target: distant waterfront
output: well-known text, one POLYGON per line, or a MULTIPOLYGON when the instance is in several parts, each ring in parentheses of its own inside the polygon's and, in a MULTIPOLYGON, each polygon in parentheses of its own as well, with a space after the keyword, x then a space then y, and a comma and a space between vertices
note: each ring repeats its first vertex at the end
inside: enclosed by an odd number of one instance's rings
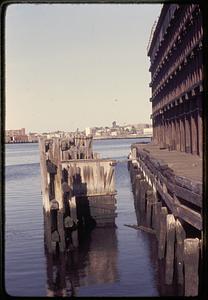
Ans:
MULTIPOLYGON (((117 135, 119 136, 95 136, 94 135, 93 140, 106 140, 123 139, 143 139, 150 138, 151 140, 152 136, 153 135, 124 135, 126 136, 122 135, 117 135)), ((7 142, 4 144, 14 144, 31 143, 38 143, 38 141, 23 141, 15 142, 17 141, 13 141, 11 142, 7 142)))
POLYGON ((21 141, 15 142, 17 141, 14 141, 10 142, 5 142, 5 144, 23 144, 28 143, 26 144, 31 143, 38 143, 38 141, 21 141))
POLYGON ((137 139, 152 138, 152 135, 124 135, 126 136, 122 135, 117 135, 119 136, 107 136, 93 137, 94 140, 106 140, 111 139, 109 140, 114 139, 137 139))

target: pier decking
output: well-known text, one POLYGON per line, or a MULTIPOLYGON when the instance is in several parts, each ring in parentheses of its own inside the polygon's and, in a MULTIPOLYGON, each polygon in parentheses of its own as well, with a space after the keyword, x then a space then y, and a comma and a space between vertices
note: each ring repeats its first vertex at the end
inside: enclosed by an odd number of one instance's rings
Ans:
POLYGON ((152 156, 159 161, 161 161, 161 160, 166 164, 167 164, 170 169, 172 169, 175 174, 175 175, 190 179, 191 180, 199 183, 200 185, 202 182, 202 158, 197 155, 181 152, 174 150, 170 151, 167 149, 161 149, 159 145, 154 144, 150 143, 152 144, 134 144, 135 146, 138 150, 142 150, 146 152, 151 156, 152 156))

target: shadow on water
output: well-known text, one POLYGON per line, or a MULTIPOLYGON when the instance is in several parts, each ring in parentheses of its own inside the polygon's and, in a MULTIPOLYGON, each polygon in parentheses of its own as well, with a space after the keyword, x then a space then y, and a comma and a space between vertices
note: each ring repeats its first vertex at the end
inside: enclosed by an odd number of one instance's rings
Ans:
POLYGON ((117 255, 118 251, 117 246, 116 228, 96 228, 91 231, 82 231, 79 242, 80 242, 79 247, 65 253, 49 254, 45 249, 45 253, 47 264, 47 296, 77 296, 78 294, 79 287, 107 283, 113 283, 118 280, 117 259, 117 255))

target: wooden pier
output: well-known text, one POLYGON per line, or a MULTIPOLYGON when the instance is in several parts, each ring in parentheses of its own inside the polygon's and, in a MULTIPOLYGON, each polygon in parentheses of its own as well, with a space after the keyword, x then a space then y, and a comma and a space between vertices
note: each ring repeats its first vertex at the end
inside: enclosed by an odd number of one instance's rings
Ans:
POLYGON ((44 138, 39 138, 40 159, 42 190, 44 216, 45 236, 45 241, 46 247, 49 252, 55 252, 58 248, 61 252, 78 247, 79 242, 78 235, 78 230, 82 228, 88 229, 95 227, 115 226, 116 206, 114 175, 115 160, 103 159, 96 159, 97 155, 92 152, 92 137, 88 137, 83 135, 74 135, 63 139, 55 138, 48 140, 44 138))
POLYGON ((202 165, 202 160, 199 156, 176 151, 170 151, 167 149, 160 149, 159 145, 151 144, 132 144, 128 163, 131 179, 135 203, 135 207, 137 212, 138 226, 153 229, 157 238, 158 252, 158 259, 164 262, 165 268, 165 272, 164 283, 168 286, 172 284, 176 281, 183 295, 188 296, 198 296, 202 251, 202 165))

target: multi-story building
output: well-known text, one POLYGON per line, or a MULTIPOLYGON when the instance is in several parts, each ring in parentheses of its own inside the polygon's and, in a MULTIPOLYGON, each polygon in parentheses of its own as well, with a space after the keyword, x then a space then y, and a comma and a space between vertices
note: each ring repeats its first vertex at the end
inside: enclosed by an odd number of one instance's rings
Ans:
POLYGON ((202 84, 203 76, 202 47, 203 28, 202 25, 202 15, 200 5, 196 4, 164 4, 160 15, 150 40, 148 48, 148 55, 150 58, 150 64, 151 79, 150 86, 152 89, 152 96, 150 100, 152 104, 153 141, 162 147, 189 153, 196 154, 202 156, 202 92, 203 88, 202 84))
POLYGON ((5 142, 8 143, 12 143, 16 142, 14 143, 23 142, 28 142, 28 137, 25 132, 25 128, 20 128, 22 129, 12 130, 6 130, 5 138, 5 142))
POLYGON ((20 128, 22 129, 12 130, 6 130, 6 135, 9 136, 13 137, 14 136, 25 136, 26 135, 25 130, 25 128, 20 128))

